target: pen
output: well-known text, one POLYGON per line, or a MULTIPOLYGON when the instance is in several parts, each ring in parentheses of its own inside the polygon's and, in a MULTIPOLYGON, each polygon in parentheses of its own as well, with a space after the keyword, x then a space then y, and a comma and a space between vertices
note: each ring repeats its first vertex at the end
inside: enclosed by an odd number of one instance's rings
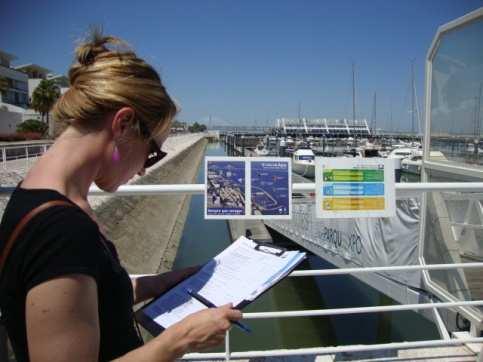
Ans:
MULTIPOLYGON (((204 305, 209 308, 217 308, 217 306, 199 294, 191 290, 186 290, 187 293, 196 300, 204 305)), ((230 321, 244 331, 248 333, 251 333, 251 329, 245 325, 237 321, 230 321)))

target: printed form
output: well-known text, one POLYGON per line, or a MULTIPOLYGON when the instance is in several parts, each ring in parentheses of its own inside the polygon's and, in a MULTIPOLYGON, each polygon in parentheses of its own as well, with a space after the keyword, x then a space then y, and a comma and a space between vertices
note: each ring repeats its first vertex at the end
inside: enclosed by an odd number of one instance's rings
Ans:
POLYGON ((143 313, 162 327, 167 328, 180 320, 193 313, 206 308, 203 304, 191 297, 187 291, 192 290, 208 300, 218 307, 231 302, 236 307, 245 301, 252 301, 263 292, 290 273, 305 257, 305 253, 297 251, 286 251, 280 252, 280 249, 267 246, 262 246, 244 237, 240 237, 226 249, 209 262, 197 273, 176 286, 143 309, 143 313))

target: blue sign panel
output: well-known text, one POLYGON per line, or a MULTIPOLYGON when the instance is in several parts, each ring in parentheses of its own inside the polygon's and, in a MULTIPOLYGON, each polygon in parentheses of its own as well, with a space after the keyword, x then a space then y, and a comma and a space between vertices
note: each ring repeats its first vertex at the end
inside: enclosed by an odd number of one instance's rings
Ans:
POLYGON ((224 215, 229 216, 245 214, 245 161, 207 161, 207 188, 206 195, 207 215, 224 215))
POLYGON ((323 195, 332 196, 384 196, 384 183, 360 183, 356 182, 352 183, 341 183, 325 183, 323 187, 323 195))
POLYGON ((251 161, 251 209, 252 215, 289 215, 290 190, 289 183, 289 161, 251 161))

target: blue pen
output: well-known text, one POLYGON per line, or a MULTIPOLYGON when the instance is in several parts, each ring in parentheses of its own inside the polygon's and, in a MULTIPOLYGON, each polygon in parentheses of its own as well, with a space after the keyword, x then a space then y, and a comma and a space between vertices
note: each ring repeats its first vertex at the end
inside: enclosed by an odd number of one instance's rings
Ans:
MULTIPOLYGON (((218 307, 202 296, 195 292, 191 290, 186 290, 187 293, 192 297, 204 305, 209 308, 216 308, 218 307)), ((244 331, 251 334, 251 330, 245 325, 237 321, 230 321, 244 331)))

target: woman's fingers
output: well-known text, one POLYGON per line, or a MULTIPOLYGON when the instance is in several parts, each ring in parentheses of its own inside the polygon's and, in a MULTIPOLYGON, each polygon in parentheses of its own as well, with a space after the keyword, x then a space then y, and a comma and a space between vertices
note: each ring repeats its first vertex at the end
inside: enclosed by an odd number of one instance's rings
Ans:
POLYGON ((242 314, 239 310, 235 309, 233 309, 233 307, 232 303, 231 303, 221 306, 220 309, 224 314, 225 317, 230 320, 238 320, 242 319, 242 314))

